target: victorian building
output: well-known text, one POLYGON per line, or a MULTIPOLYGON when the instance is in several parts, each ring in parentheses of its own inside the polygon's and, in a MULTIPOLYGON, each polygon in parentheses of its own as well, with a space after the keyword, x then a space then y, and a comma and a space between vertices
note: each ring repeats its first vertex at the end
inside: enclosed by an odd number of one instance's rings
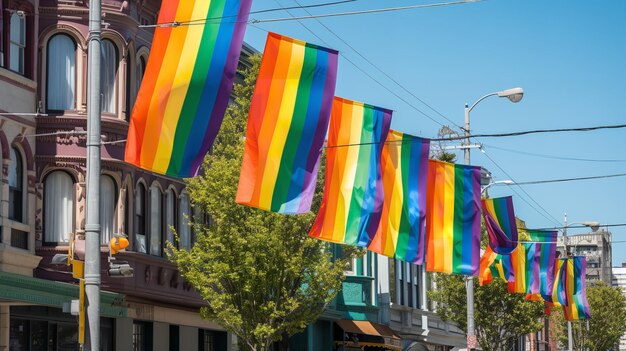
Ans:
MULTIPOLYGON (((78 297, 78 289, 68 267, 51 263, 54 254, 67 253, 71 237, 76 237, 76 253, 81 258, 84 245, 85 211, 88 1, 24 0, 0 0, 0 114, 0 145, 2 156, 0 263, 0 350, 77 350, 77 319, 62 311, 63 304, 78 297)), ((193 214, 183 183, 178 180, 143 171, 122 162, 130 112, 144 73, 152 39, 152 29, 139 26, 156 23, 160 0, 113 1, 103 2, 102 62, 102 174, 101 178, 102 274, 102 350, 226 350, 231 338, 220 326, 201 319, 197 311, 204 303, 163 254, 166 241, 173 241, 172 225, 179 232, 182 247, 190 247, 194 239, 188 220, 193 214), (127 262, 134 268, 134 277, 114 279, 107 276, 108 241, 113 235, 122 233, 129 236, 130 248, 116 257, 127 262)))

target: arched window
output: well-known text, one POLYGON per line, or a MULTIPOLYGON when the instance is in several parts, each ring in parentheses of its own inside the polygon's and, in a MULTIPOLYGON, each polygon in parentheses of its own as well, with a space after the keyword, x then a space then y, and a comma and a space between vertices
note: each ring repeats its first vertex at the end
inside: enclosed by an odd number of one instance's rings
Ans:
POLYGON ((143 184, 139 183, 136 188, 135 193, 134 209, 135 214, 134 223, 134 243, 135 251, 138 252, 147 253, 146 239, 148 226, 147 225, 147 207, 146 190, 143 184))
POLYGON ((118 64, 118 57, 117 50, 112 41, 104 39, 106 40, 102 40, 101 65, 101 84, 102 104, 101 108, 102 112, 116 113, 116 84, 118 64))
POLYGON ((10 44, 9 51, 10 55, 9 62, 9 69, 22 75, 26 74, 25 73, 26 30, 26 19, 24 15, 20 15, 17 11, 10 16, 10 44))
POLYGON ((161 256, 161 247, 162 219, 162 195, 161 191, 159 187, 153 184, 150 189, 151 200, 150 207, 150 254, 156 256, 161 256))
POLYGON ((180 199, 179 214, 179 230, 180 244, 181 248, 189 249, 191 246, 191 233, 189 221, 191 215, 188 194, 183 192, 180 199))
POLYGON ((166 202, 167 202, 166 209, 167 225, 166 232, 166 240, 174 244, 174 231, 170 228, 173 226, 177 231, 179 230, 178 221, 178 212, 177 197, 173 189, 169 189, 167 193, 167 197, 166 202))
POLYGON ((52 243, 63 243, 68 242, 70 233, 74 231, 73 221, 74 217, 74 183, 71 177, 66 173, 62 171, 54 171, 47 176, 44 183, 44 234, 45 242, 52 243))
POLYGON ((101 245, 107 245, 113 235, 115 228, 115 220, 116 198, 117 192, 115 182, 110 176, 102 175, 100 182, 100 210, 101 232, 101 245))
POLYGON ((145 56, 140 56, 137 60, 135 74, 136 72, 135 83, 136 83, 135 90, 135 97, 136 97, 139 91, 145 73, 146 65, 146 61, 144 57, 145 56))
POLYGON ((10 150, 10 155, 11 163, 8 170, 9 196, 9 218, 16 221, 23 222, 24 196, 24 173, 22 157, 20 153, 16 148, 12 147, 10 150))
POLYGON ((76 45, 73 39, 67 35, 63 34, 56 34, 48 41, 47 56, 47 108, 50 110, 69 110, 75 108, 76 78, 76 45))

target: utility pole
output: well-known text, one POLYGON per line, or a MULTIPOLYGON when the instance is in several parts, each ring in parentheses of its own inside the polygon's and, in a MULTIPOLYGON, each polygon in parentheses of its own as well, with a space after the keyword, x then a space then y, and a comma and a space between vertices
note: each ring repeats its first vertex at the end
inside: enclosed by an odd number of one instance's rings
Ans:
POLYGON ((100 285, 101 281, 100 268, 100 234, 101 230, 99 214, 99 208, 101 161, 101 76, 101 0, 89 0, 88 65, 88 87, 86 164, 87 168, 86 185, 87 189, 86 194, 85 257, 85 272, 84 276, 87 311, 88 330, 87 349, 93 351, 98 351, 100 344, 100 285))

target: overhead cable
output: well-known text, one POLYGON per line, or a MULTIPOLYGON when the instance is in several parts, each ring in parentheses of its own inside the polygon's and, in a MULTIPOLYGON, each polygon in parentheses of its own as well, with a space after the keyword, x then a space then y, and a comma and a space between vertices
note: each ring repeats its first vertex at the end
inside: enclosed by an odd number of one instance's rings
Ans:
POLYGON ((525 155, 544 158, 562 160, 572 161, 591 162, 602 162, 613 163, 626 162, 626 159, 604 159, 582 158, 578 158, 562 156, 534 153, 517 150, 500 147, 492 145, 482 144, 484 146, 495 149, 525 155))
POLYGON ((588 180, 601 179, 618 177, 622 177, 626 176, 626 173, 618 173, 620 174, 615 174, 595 176, 582 177, 570 178, 557 179, 547 180, 529 181, 525 182, 513 183, 516 185, 527 185, 542 184, 549 183, 566 182, 575 181, 588 180))
MULTIPOLYGON (((463 0, 449 2, 407 6, 399 7, 375 9, 357 11, 333 13, 314 15, 295 17, 290 17, 267 19, 253 19, 246 21, 234 21, 230 22, 221 20, 226 17, 209 18, 186 21, 180 21, 137 26, 140 28, 167 27, 173 27, 228 23, 244 23, 255 24, 262 23, 306 20, 309 19, 320 18, 337 17, 358 15, 396 11, 408 10, 435 7, 447 6, 464 4, 484 1, 486 0, 463 0)), ((284 8, 280 8, 278 9, 271 9, 274 10, 284 10, 284 8)))
POLYGON ((365 10, 348 12, 325 14, 295 17, 277 18, 273 19, 251 20, 251 23, 263 23, 283 21, 302 20, 321 18, 334 17, 358 15, 396 11, 435 7, 456 5, 479 2, 484 0, 464 0, 462 1, 454 1, 450 2, 416 5, 388 8, 365 10))
MULTIPOLYGON (((357 0, 344 0, 342 1, 335 1, 331 2, 307 5, 302 5, 286 7, 273 8, 262 10, 252 11, 248 14, 256 14, 295 9, 301 9, 322 7, 339 5, 340 4, 349 3, 359 1, 357 0)), ((204 18, 191 20, 187 21, 173 22, 169 22, 153 24, 149 25, 140 25, 139 28, 167 27, 170 26, 179 26, 187 24, 197 23, 204 24, 210 21, 218 21, 224 19, 231 18, 235 18, 239 15, 231 15, 229 16, 225 16, 204 18)))
MULTIPOLYGON (((469 138, 490 138, 503 137, 520 136, 532 134, 552 133, 571 132, 584 132, 608 129, 621 129, 626 128, 626 124, 621 124, 617 125, 607 125, 590 127, 572 128, 548 129, 531 130, 527 131, 503 133, 485 134, 474 134, 467 136, 457 136, 442 138, 435 138, 429 140, 433 141, 454 141, 463 140, 469 138)), ((372 142, 368 143, 356 143, 350 144, 330 145, 326 147, 328 148, 347 147, 352 146, 367 145, 378 144, 381 142, 372 142)), ((401 140, 399 141, 383 142, 386 143, 406 142, 401 140)))
MULTIPOLYGON (((378 66, 371 61, 364 55, 362 54, 347 41, 345 40, 329 27, 319 20, 320 19, 315 19, 316 21, 335 37, 348 47, 362 59, 366 62, 407 93, 421 103, 458 128, 462 128, 461 127, 437 110, 420 98, 413 93, 403 85, 401 84, 395 79, 385 72, 378 66)), ((415 109, 419 112, 424 115, 426 114, 419 109, 415 109)), ((296 4, 301 5, 298 0, 294 0, 296 4)), ((310 15, 311 13, 305 9, 305 12, 310 15)))

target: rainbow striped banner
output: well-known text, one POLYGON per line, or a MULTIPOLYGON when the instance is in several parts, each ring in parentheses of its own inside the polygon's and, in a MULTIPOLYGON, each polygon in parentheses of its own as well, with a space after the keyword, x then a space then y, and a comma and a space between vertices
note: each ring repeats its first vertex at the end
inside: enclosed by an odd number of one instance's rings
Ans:
POLYGON ((434 160, 430 160, 428 174, 426 222, 427 242, 427 270, 431 272, 438 272, 468 275, 478 275, 479 271, 480 243, 480 167, 459 165, 434 160))
POLYGON ((533 242, 524 244, 527 254, 527 265, 526 272, 527 288, 526 292, 529 294, 539 294, 545 297, 549 297, 553 289, 554 281, 554 275, 556 256, 556 249, 557 231, 526 230, 533 242))
POLYGON ((512 266, 511 279, 508 280, 508 291, 511 293, 527 293, 527 270, 530 265, 529 263, 532 262, 532 252, 528 252, 525 244, 518 244, 518 247, 509 255, 502 255, 509 258, 512 266))
POLYGON ((566 306, 569 304, 568 299, 566 288, 567 284, 567 258, 558 258, 555 262, 555 276, 552 296, 551 298, 551 302, 553 306, 566 306))
POLYGON ((586 294, 586 257, 576 256, 568 260, 567 271, 567 280, 568 284, 567 291, 570 303, 564 307, 565 316, 567 321, 583 320, 590 319, 591 317, 590 309, 586 294))
POLYGON ((328 141, 324 192, 321 206, 309 236, 332 242, 368 247, 377 230, 383 209, 383 190, 380 160, 384 141, 386 140, 393 111, 353 101, 335 97, 332 109, 328 141))
POLYGON ((384 195, 384 201, 382 215, 378 229, 368 249, 386 256, 417 264, 423 264, 425 248, 425 230, 426 186, 428 174, 428 160, 430 145, 430 140, 417 137, 391 130, 384 145, 381 158, 384 195))
POLYGON ((557 231, 526 230, 532 242, 518 244, 516 249, 508 255, 495 254, 489 246, 481 259, 481 274, 480 278, 481 284, 489 284, 492 280, 492 275, 496 275, 508 283, 508 290, 512 293, 519 293, 542 296, 544 300, 550 301, 554 285, 557 231))
POLYGON ((482 207, 489 240, 489 244, 493 251, 499 254, 510 254, 517 246, 518 234, 513 205, 512 196, 499 198, 487 199, 482 199, 482 207))
POLYGON ((247 20, 252 0, 170 0, 162 2, 158 23, 187 22, 191 20, 211 18, 228 18, 228 20, 190 26, 158 26, 155 31, 152 48, 145 74, 131 117, 125 155, 125 161, 147 170, 175 177, 195 176, 218 132, 229 100, 241 50, 247 20))
POLYGON ((316 183, 320 156, 328 127, 335 87, 337 71, 338 52, 273 33, 269 33, 250 109, 243 161, 236 202, 242 204, 270 211, 291 214, 309 212, 316 183))

